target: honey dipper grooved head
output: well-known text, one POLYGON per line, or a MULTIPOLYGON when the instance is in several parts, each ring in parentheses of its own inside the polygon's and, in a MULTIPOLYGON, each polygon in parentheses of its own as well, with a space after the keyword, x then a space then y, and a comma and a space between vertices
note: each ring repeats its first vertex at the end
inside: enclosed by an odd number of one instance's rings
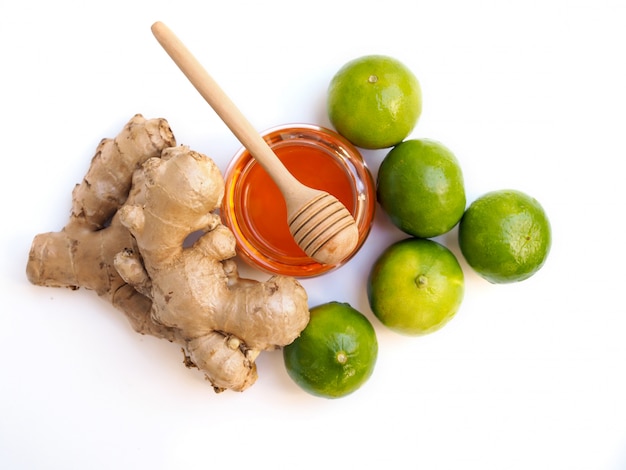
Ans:
POLYGON ((359 233, 355 220, 348 210, 335 198, 325 192, 307 203, 294 215, 290 218, 289 223, 290 230, 296 242, 305 252, 308 256, 323 264, 338 264, 352 253, 358 242, 359 233))
POLYGON ((308 255, 315 259, 320 263, 333 265, 342 261, 351 254, 358 241, 358 230, 356 224, 353 223, 346 227, 330 239, 319 249, 314 253, 308 255))

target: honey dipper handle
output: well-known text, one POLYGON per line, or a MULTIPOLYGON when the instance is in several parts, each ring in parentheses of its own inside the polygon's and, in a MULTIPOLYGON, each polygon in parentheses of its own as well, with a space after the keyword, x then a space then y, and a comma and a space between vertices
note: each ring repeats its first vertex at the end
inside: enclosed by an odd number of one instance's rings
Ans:
POLYGON ((239 110, 232 101, 187 48, 171 30, 163 23, 159 21, 152 25, 151 29, 154 35, 163 48, 200 94, 209 104, 237 138, 251 154, 264 168, 280 188, 286 199, 293 188, 302 185, 285 167, 262 137, 239 110))

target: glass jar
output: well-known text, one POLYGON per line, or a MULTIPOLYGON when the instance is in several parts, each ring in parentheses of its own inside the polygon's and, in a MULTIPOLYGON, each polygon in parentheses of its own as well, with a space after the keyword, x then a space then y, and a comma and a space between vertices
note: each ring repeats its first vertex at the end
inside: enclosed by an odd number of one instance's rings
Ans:
POLYGON ((248 263, 268 273, 288 275, 301 278, 316 276, 337 268, 354 256, 369 234, 376 205, 375 183, 359 151, 344 138, 335 132, 319 126, 304 124, 295 124, 271 129, 263 134, 265 140, 293 175, 303 183, 314 188, 326 191, 341 201, 355 218, 359 233, 358 244, 354 251, 342 261, 333 265, 322 264, 307 256, 295 242, 289 231, 286 206, 283 197, 275 183, 244 147, 238 151, 225 172, 225 195, 220 212, 225 225, 231 229, 236 237, 238 254, 248 263))

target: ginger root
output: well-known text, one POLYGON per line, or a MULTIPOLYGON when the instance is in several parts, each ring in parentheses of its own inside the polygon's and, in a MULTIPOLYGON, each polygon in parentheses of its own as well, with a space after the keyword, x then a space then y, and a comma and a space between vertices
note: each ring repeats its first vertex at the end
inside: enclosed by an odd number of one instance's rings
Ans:
POLYGON ((28 279, 35 285, 91 289, 124 312, 135 330, 180 344, 184 353, 186 366, 200 368, 217 393, 226 390, 244 391, 257 380, 256 358, 261 351, 279 348, 292 342, 309 322, 306 291, 294 278, 274 275, 264 282, 240 278, 235 263, 235 238, 216 213, 224 193, 224 181, 218 168, 211 159, 184 146, 178 146, 167 122, 162 119, 147 120, 136 114, 116 138, 101 141, 84 180, 73 190, 73 202, 69 222, 61 231, 37 235, 33 240, 26 269, 28 279), (193 233, 198 236, 189 247, 186 242, 193 233))

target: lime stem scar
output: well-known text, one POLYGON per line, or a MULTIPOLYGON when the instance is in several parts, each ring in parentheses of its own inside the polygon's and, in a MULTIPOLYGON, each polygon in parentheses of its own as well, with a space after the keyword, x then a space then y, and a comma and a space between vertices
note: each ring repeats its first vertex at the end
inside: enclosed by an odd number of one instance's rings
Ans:
POLYGON ((341 364, 345 364, 346 363, 348 358, 346 353, 343 351, 341 351, 337 353, 336 358, 337 362, 341 364))
POLYGON ((420 288, 425 287, 428 283, 428 279, 425 275, 421 274, 420 275, 416 277, 415 282, 418 288, 420 288))

